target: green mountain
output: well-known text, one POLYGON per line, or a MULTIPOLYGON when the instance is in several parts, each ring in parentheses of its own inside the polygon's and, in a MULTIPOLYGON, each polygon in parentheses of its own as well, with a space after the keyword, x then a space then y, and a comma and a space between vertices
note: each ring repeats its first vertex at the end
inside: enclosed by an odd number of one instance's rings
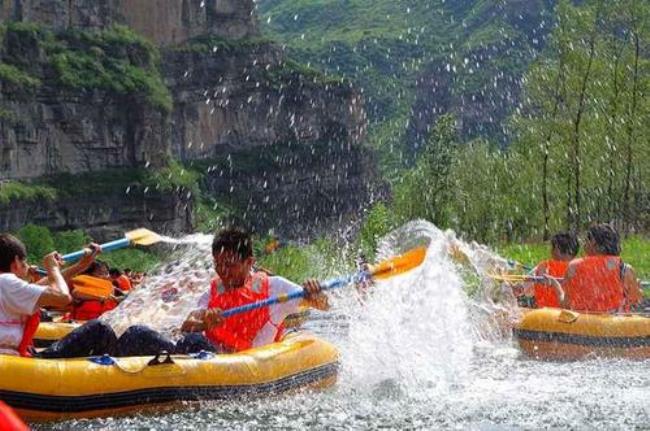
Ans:
POLYGON ((369 141, 383 156, 384 167, 402 165, 405 158, 409 159, 427 136, 439 115, 446 112, 453 112, 460 121, 463 138, 467 140, 480 137, 504 143, 507 139, 503 130, 503 121, 518 107, 522 76, 543 46, 553 23, 553 0, 259 0, 257 9, 266 34, 284 44, 292 56, 328 73, 344 75, 361 87, 366 97, 366 106, 371 122, 369 141))

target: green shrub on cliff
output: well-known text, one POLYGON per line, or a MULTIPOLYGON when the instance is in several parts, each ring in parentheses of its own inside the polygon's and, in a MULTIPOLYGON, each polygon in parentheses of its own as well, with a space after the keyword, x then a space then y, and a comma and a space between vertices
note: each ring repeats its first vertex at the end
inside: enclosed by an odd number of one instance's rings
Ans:
POLYGON ((28 201, 41 200, 52 201, 57 198, 57 191, 52 187, 41 185, 33 185, 11 180, 12 181, 0 182, 0 204, 6 205, 13 201, 28 200, 28 201))
POLYGON ((38 87, 41 85, 41 81, 13 65, 5 63, 0 63, 0 80, 7 82, 22 88, 29 89, 38 87))
POLYGON ((11 23, 5 27, 6 35, 5 40, 11 39, 15 45, 19 45, 22 49, 14 49, 13 53, 0 64, 0 79, 25 87, 38 87, 45 78, 49 78, 49 70, 54 71, 56 80, 63 86, 81 90, 90 90, 97 89, 115 93, 121 96, 141 95, 153 106, 167 112, 172 110, 172 97, 162 78, 159 69, 160 54, 156 47, 144 38, 123 26, 116 26, 100 31, 69 29, 61 32, 57 32, 33 23, 11 23), (38 53, 39 57, 49 63, 41 72, 38 68, 30 69, 39 59, 25 57, 29 54, 38 53), (46 76, 33 77, 33 73, 42 73, 46 76), (31 74, 25 71, 31 69, 31 74))

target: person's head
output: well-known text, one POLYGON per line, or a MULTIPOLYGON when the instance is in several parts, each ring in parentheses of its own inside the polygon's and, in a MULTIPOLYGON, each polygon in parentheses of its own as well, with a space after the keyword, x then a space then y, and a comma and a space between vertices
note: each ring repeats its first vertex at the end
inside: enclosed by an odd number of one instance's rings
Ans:
POLYGON ((551 254, 554 259, 559 260, 572 260, 578 254, 579 248, 579 244, 576 234, 569 232, 561 232, 554 235, 551 240, 551 254))
POLYGON ((131 276, 132 274, 132 269, 128 268, 125 268, 124 270, 124 274, 128 276, 131 276))
POLYGON ((620 255, 621 250, 620 243, 620 237, 617 231, 610 224, 603 223, 590 226, 586 233, 585 252, 589 255, 611 255, 616 256, 620 255))
POLYGON ((230 227, 222 230, 215 235, 212 246, 212 252, 214 261, 215 269, 219 277, 227 288, 235 288, 243 286, 251 270, 254 263, 252 240, 250 233, 242 229, 234 227, 230 227))
POLYGON ((121 276, 122 274, 120 270, 116 268, 112 268, 109 270, 109 274, 112 279, 115 279, 121 276))
POLYGON ((9 234, 0 234, 0 273, 13 273, 22 278, 26 277, 29 267, 27 263, 27 255, 25 246, 20 240, 9 234))
POLYGON ((110 277, 109 268, 107 264, 103 262, 99 261, 95 261, 85 270, 84 274, 100 278, 109 279, 110 277))

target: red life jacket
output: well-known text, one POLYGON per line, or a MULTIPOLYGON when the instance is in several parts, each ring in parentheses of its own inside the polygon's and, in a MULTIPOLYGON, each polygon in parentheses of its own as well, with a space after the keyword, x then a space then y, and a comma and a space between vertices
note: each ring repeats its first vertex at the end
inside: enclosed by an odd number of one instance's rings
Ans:
POLYGON ((115 280, 116 283, 118 288, 124 292, 129 292, 132 288, 132 284, 130 280, 126 275, 122 274, 117 278, 115 280))
MULTIPOLYGON (((205 335, 213 344, 222 346, 233 351, 243 351, 253 347, 253 342, 261 329, 268 323, 272 323, 268 306, 226 318, 221 325, 205 331, 205 335)), ((216 277, 212 280, 208 308, 217 308, 224 310, 264 300, 269 298, 269 278, 265 273, 257 272, 250 275, 243 286, 232 290, 226 290, 220 279, 216 277)), ((275 325, 277 329, 275 341, 281 340, 283 333, 283 324, 275 325)))
POLYGON ((8 405, 1 401, 0 402, 0 431, 28 431, 29 429, 8 405))
POLYGON ((106 312, 117 307, 118 304, 113 299, 107 299, 103 301, 97 300, 84 300, 74 305, 71 317, 74 320, 79 320, 84 321, 96 319, 106 312))
MULTIPOLYGON (((547 307, 560 308, 560 304, 554 287, 546 284, 535 284, 534 289, 535 301, 538 308, 547 307)), ((548 275, 557 278, 564 278, 569 262, 551 259, 541 263, 538 267, 542 267, 546 270, 537 273, 536 275, 548 275)))
POLYGON ((36 332, 40 323, 40 308, 37 312, 30 316, 25 323, 22 338, 17 348, 18 353, 23 357, 32 357, 30 349, 33 345, 33 339, 36 332))
POLYGON ((625 299, 623 281, 621 275, 622 260, 617 256, 587 256, 574 262, 575 273, 571 274, 564 284, 564 288, 569 296, 571 309, 581 311, 608 312, 617 311, 624 305, 625 299))

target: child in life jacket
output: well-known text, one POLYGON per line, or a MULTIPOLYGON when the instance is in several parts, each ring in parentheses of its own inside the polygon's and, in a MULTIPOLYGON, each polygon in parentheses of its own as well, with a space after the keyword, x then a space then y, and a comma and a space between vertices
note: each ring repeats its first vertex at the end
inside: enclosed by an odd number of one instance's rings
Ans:
MULTIPOLYGON (((551 237, 551 258, 541 262, 533 269, 532 274, 538 276, 546 276, 563 279, 567 270, 569 263, 577 256, 579 249, 579 244, 576 234, 569 232, 560 232, 551 237)), ((519 296, 532 297, 536 308, 550 307, 559 308, 560 304, 554 287, 546 283, 525 283, 522 288, 513 288, 515 295, 519 296)))
POLYGON ((123 356, 155 354, 162 350, 178 353, 191 353, 203 350, 215 352, 235 352, 266 345, 282 339, 284 331, 283 322, 288 315, 298 312, 301 302, 318 309, 325 310, 329 307, 327 296, 321 292, 319 282, 309 279, 301 287, 280 276, 271 276, 261 271, 257 272, 253 270, 254 263, 252 237, 246 232, 237 228, 228 228, 216 234, 212 246, 212 252, 216 275, 197 305, 197 309, 190 313, 180 329, 186 335, 176 344, 160 334, 144 326, 131 326, 120 338, 117 348, 117 356, 123 356), (288 295, 297 290, 305 290, 304 300, 292 300, 226 318, 222 316, 221 311, 278 296, 288 295))
POLYGON ((642 299, 642 293, 639 282, 631 266, 624 263, 620 257, 621 248, 620 243, 620 237, 617 231, 609 224, 594 224, 587 231, 585 246, 585 257, 572 260, 569 265, 564 278, 561 282, 554 278, 548 277, 547 281, 555 288, 560 305, 564 308, 579 311, 608 313, 626 311, 639 304, 642 299))

